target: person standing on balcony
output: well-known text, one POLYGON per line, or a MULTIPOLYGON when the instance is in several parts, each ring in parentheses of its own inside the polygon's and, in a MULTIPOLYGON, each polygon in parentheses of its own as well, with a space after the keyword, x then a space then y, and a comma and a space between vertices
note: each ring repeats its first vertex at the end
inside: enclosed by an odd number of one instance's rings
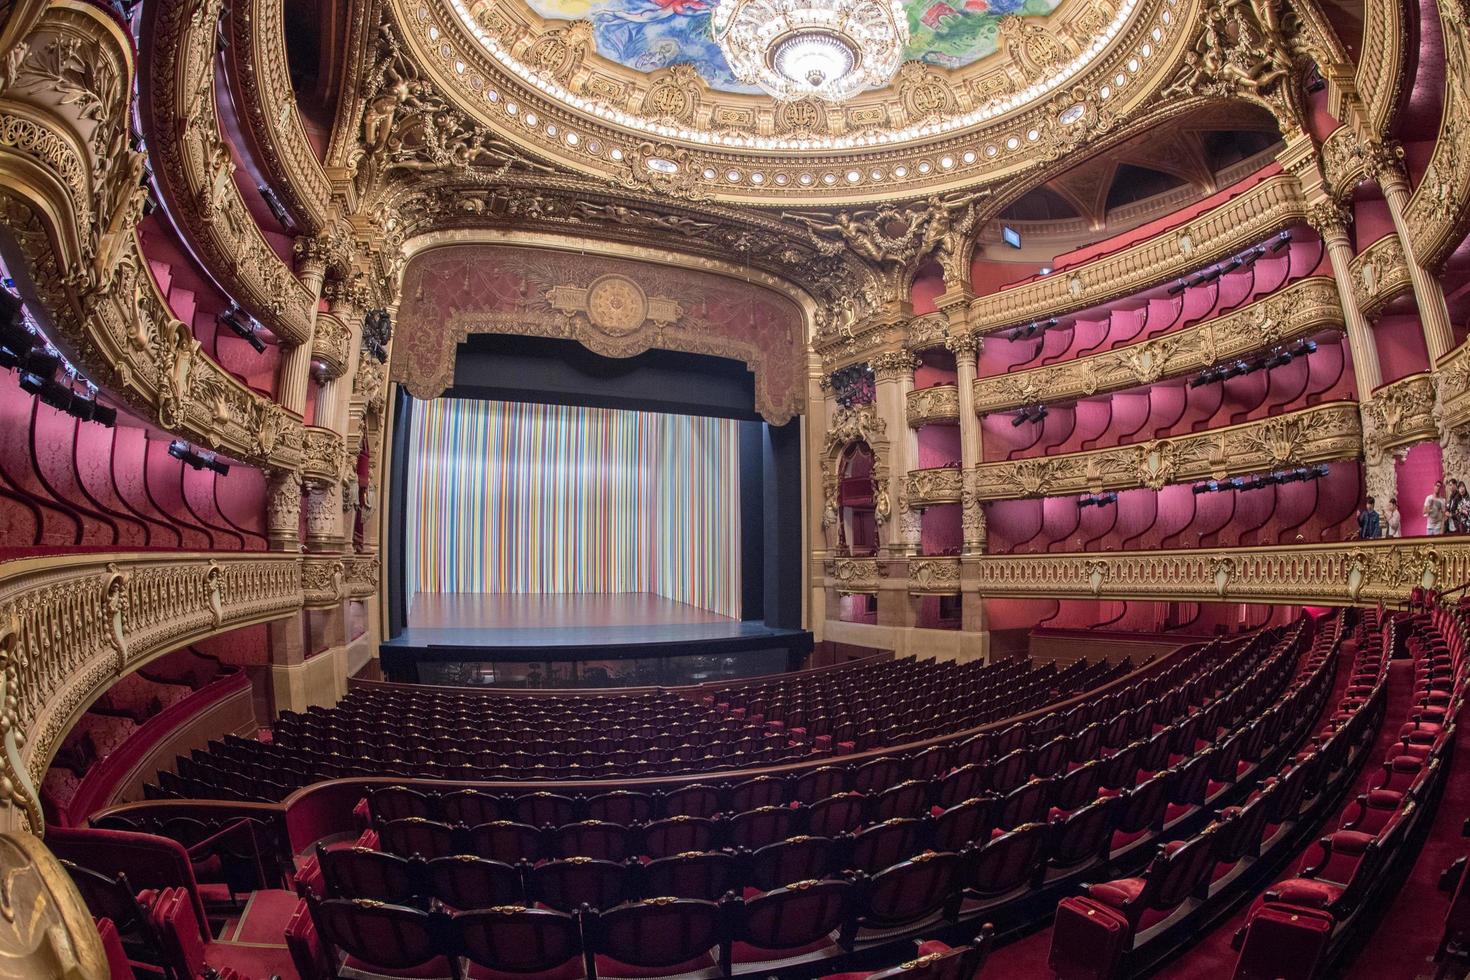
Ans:
POLYGON ((1379 537, 1381 529, 1381 519, 1375 507, 1375 499, 1370 495, 1366 500, 1366 507, 1358 513, 1357 520, 1359 531, 1359 540, 1371 540, 1379 537))
POLYGON ((1401 537, 1401 516, 1397 503, 1397 497, 1391 497, 1388 502, 1382 523, 1384 531, 1384 537, 1395 539, 1401 537))
POLYGON ((1425 499, 1423 507, 1423 515, 1426 519, 1426 527, 1425 534, 1430 535, 1441 535, 1444 531, 1444 526, 1447 502, 1443 495, 1444 491, 1444 485, 1442 481, 1437 481, 1432 492, 1425 499))

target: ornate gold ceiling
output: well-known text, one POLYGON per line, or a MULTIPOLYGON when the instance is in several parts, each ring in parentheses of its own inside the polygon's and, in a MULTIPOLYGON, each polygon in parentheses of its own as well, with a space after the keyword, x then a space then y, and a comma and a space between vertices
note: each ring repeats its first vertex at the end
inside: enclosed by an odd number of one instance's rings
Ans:
POLYGON ((397 109, 422 97, 422 83, 391 68, 391 58, 407 58, 437 93, 502 139, 501 160, 574 171, 631 189, 727 203, 829 205, 912 198, 1008 177, 1111 130, 1153 97, 1175 73, 1200 11, 1190 0, 1062 0, 1048 16, 999 17, 992 53, 951 69, 913 60, 902 67, 892 84, 838 105, 809 100, 790 102, 715 87, 695 65, 681 63, 646 72, 599 54, 591 24, 543 19, 525 0, 390 0, 391 21, 382 40, 384 58, 368 81, 366 142, 391 130, 397 109))

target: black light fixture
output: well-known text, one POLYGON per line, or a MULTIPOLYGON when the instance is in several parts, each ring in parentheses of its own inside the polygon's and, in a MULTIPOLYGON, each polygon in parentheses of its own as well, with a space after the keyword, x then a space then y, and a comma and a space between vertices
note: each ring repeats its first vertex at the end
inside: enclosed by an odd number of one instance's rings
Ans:
POLYGON ((1284 230, 1277 235, 1275 240, 1270 247, 1271 252, 1276 253, 1290 245, 1292 241, 1290 230, 1284 230))
POLYGON ((1014 427, 1018 427, 1027 422, 1040 422, 1048 416, 1048 407, 1044 404, 1038 403, 1020 409, 1010 422, 1014 427))
POLYGON ((257 184, 257 190, 274 217, 287 231, 295 231, 297 227, 296 222, 274 189, 266 184, 257 184))
POLYGON ((1210 366, 1200 371, 1189 383, 1190 388, 1196 388, 1252 373, 1259 370, 1270 369, 1288 364, 1297 357, 1303 357, 1315 352, 1318 346, 1316 340, 1300 340, 1289 347, 1278 347, 1249 361, 1238 359, 1210 366))
POLYGON ((258 354, 266 351, 266 345, 257 334, 254 322, 235 303, 216 314, 217 322, 225 326, 239 337, 247 342, 258 354))
POLYGON ((1078 507, 1084 507, 1095 506, 1100 507, 1116 504, 1118 497, 1118 492, 1111 492, 1103 494, 1083 497, 1078 500, 1078 507))
POLYGON ((1230 490, 1250 491, 1297 482, 1306 482, 1324 478, 1331 472, 1328 464, 1317 464, 1309 467, 1302 467, 1246 477, 1234 477, 1227 480, 1210 480, 1195 484, 1192 488, 1192 492, 1197 495, 1230 490))
POLYGON ((206 454, 195 450, 186 443, 176 440, 171 442, 168 450, 169 455, 181 461, 192 468, 198 470, 207 468, 221 475, 226 475, 229 471, 229 465, 221 462, 212 454, 206 454))

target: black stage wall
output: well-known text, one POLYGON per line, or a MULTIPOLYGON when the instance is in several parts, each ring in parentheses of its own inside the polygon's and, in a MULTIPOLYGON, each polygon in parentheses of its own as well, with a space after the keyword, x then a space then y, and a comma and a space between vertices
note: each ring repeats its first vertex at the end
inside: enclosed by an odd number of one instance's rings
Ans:
MULTIPOLYGON (((458 346, 454 385, 445 396, 662 412, 740 419, 739 441, 741 518, 742 618, 785 629, 801 629, 801 446, 799 421, 772 428, 754 410, 754 379, 743 363, 725 358, 654 350, 629 358, 605 358, 570 340, 477 334, 458 346)), ((412 401, 401 389, 396 402, 389 512, 388 573, 390 636, 397 636, 406 625, 407 597, 404 593, 404 507, 407 485, 407 437, 412 401)))

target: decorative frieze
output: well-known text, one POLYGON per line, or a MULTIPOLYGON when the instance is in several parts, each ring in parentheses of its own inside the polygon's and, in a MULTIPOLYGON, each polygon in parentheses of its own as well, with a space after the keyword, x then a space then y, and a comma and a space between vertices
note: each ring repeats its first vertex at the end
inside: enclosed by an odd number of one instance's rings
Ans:
POLYGON ((1219 601, 1337 605, 1381 602, 1402 607, 1414 587, 1449 588, 1470 580, 1470 540, 1439 538, 1414 540, 1382 539, 1376 541, 1197 550, 992 556, 973 559, 974 589, 984 596, 1092 596, 1108 599, 1147 599, 1167 601, 1219 601))
POLYGON ((981 414, 1020 408, 1041 401, 1065 401, 1154 383, 1163 378, 1176 377, 1327 329, 1342 329, 1343 318, 1335 281, 1329 277, 1310 277, 1272 295, 1220 317, 1139 343, 1040 367, 977 379, 973 385, 975 408, 981 414))
POLYGON ((1351 277, 1354 291, 1364 315, 1370 317, 1377 315, 1389 301, 1411 290, 1412 283, 1400 240, 1395 233, 1378 240, 1358 254, 1351 263, 1351 277))
POLYGON ((983 464, 973 468, 974 494, 982 500, 1065 495, 1145 487, 1156 490, 1167 484, 1231 476, 1356 457, 1363 453, 1359 410, 1355 403, 1337 402, 1230 427, 1120 447, 983 464))
POLYGON ((42 830, 35 791, 65 733, 102 689, 155 657, 214 634, 290 615, 303 606, 302 563, 295 555, 212 553, 69 555, 19 560, 0 565, 0 684, 5 689, 0 724, 6 735, 0 758, 4 790, 0 797, 0 828, 42 830))
POLYGON ((912 507, 924 507, 938 504, 961 503, 964 475, 962 470, 956 467, 911 470, 906 476, 905 498, 912 507))
POLYGON ((959 399, 957 385, 936 385, 931 387, 910 391, 906 397, 906 412, 908 425, 913 428, 937 422, 957 422, 959 417, 959 399))
POLYGON ((1416 186, 1406 214, 1406 224, 1413 232, 1412 251, 1422 266, 1431 269, 1437 268, 1461 242, 1470 223, 1470 145, 1470 12, 1461 0, 1438 0, 1439 17, 1443 33, 1445 93, 1440 130, 1427 168, 1416 186))
POLYGON ((826 561, 826 572, 832 588, 844 592, 877 592, 882 574, 879 564, 875 559, 865 558, 836 558, 826 561))
POLYGON ((960 581, 960 559, 956 557, 912 557, 908 563, 909 573, 908 590, 911 595, 956 595, 961 592, 960 581))

